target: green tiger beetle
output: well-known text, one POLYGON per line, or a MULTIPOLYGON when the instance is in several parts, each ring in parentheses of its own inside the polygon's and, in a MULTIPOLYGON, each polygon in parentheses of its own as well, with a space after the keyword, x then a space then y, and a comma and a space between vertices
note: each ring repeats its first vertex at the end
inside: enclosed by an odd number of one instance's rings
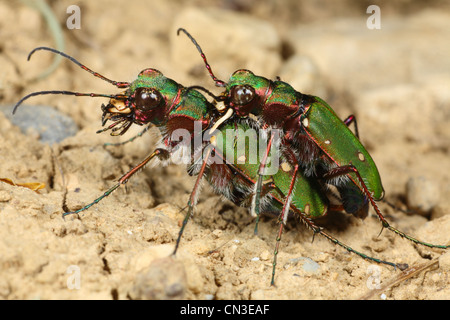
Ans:
MULTIPOLYGON (((293 213, 316 234, 320 234, 332 242, 366 259, 396 267, 403 268, 404 264, 396 264, 373 258, 354 250, 327 233, 313 223, 312 219, 322 216, 327 212, 330 205, 319 180, 299 169, 297 162, 291 160, 290 153, 282 156, 289 160, 282 163, 283 170, 279 170, 268 179, 263 179, 261 164, 228 162, 227 158, 221 163, 210 162, 211 158, 218 157, 224 152, 230 154, 244 151, 234 145, 220 143, 216 135, 230 129, 262 129, 260 123, 239 117, 233 117, 233 108, 221 109, 211 103, 195 89, 199 88, 210 95, 217 101, 222 100, 202 87, 185 87, 166 77, 156 69, 144 69, 133 82, 121 82, 113 81, 88 68, 70 56, 51 48, 40 47, 33 50, 28 58, 37 50, 46 50, 61 55, 97 77, 125 91, 119 94, 82 93, 69 91, 43 91, 31 93, 20 100, 14 108, 14 113, 24 100, 36 95, 53 94, 98 97, 106 97, 110 99, 107 105, 102 105, 102 127, 110 120, 112 124, 97 132, 111 131, 111 135, 123 135, 133 124, 159 127, 162 134, 162 146, 155 150, 141 162, 121 177, 117 183, 92 202, 78 210, 64 213, 63 217, 72 214, 78 214, 96 204, 116 190, 153 159, 157 159, 166 164, 170 162, 172 155, 185 153, 189 154, 190 174, 198 176, 188 202, 188 209, 179 232, 173 254, 177 251, 183 231, 193 211, 198 199, 200 181, 205 176, 216 192, 222 194, 235 203, 250 207, 248 199, 255 198, 254 187, 258 181, 262 180, 258 196, 265 199, 264 203, 278 211, 280 224, 275 250, 271 284, 274 282, 276 259, 283 227, 289 212, 293 213), (186 139, 178 140, 180 131, 187 132, 186 139)), ((273 129, 269 128, 271 133, 263 159, 264 167, 275 156, 269 151, 274 138, 273 129)))
MULTIPOLYGON (((57 50, 46 47, 37 47, 29 53, 28 60, 37 50, 45 50, 61 55, 96 77, 108 82, 120 89, 127 89, 123 92, 115 95, 91 93, 84 93, 56 90, 34 92, 23 97, 14 107, 13 112, 28 98, 39 95, 56 94, 96 97, 105 97, 110 98, 108 105, 102 104, 102 127, 109 121, 113 123, 96 133, 111 131, 111 135, 122 135, 134 124, 148 126, 152 125, 159 128, 162 135, 161 147, 157 148, 135 167, 121 177, 118 182, 91 203, 75 211, 63 213, 63 217, 72 214, 78 214, 96 204, 109 195, 122 185, 126 184, 129 178, 139 171, 154 158, 165 164, 171 161, 171 157, 193 154, 195 150, 202 147, 202 133, 211 127, 211 117, 216 108, 198 91, 186 88, 173 80, 166 77, 158 70, 150 68, 144 70, 139 73, 137 79, 132 82, 119 82, 111 80, 92 70, 66 54, 57 50)), ((174 252, 176 252, 184 228, 197 200, 198 180, 188 203, 189 209, 179 235, 174 252)), ((200 170, 198 181, 203 175, 205 165, 200 170)))
MULTIPOLYGON (((382 200, 384 196, 384 191, 378 170, 372 158, 360 141, 355 117, 351 115, 342 121, 328 104, 318 97, 300 93, 288 84, 278 79, 274 81, 257 75, 246 69, 237 70, 231 76, 228 83, 217 78, 214 74, 201 48, 195 39, 185 29, 180 28, 177 33, 184 32, 196 47, 200 54, 208 71, 216 86, 225 88, 216 101, 225 104, 218 107, 219 112, 227 112, 231 109, 237 116, 245 118, 250 117, 259 122, 261 127, 269 127, 282 129, 284 134, 283 141, 286 150, 294 155, 292 159, 294 167, 300 167, 306 176, 313 176, 325 184, 336 186, 345 211, 363 219, 368 215, 368 201, 372 205, 382 223, 382 226, 415 243, 429 247, 445 249, 450 245, 435 245, 418 240, 390 225, 378 207, 376 201, 382 200), (348 128, 352 122, 355 127, 355 134, 348 128)), ((253 215, 257 217, 255 230, 256 234, 260 208, 260 196, 265 164, 261 162, 255 187, 255 201, 252 206, 253 215)), ((293 184, 297 177, 299 170, 292 175, 293 184)))

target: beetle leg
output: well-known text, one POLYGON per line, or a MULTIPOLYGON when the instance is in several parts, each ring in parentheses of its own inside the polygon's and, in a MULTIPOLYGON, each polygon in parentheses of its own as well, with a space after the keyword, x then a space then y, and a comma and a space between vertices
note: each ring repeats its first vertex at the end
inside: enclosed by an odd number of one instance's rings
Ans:
POLYGON ((199 172, 188 202, 188 210, 182 223, 181 229, 180 229, 173 254, 174 256, 178 249, 182 234, 189 219, 193 214, 193 210, 198 200, 198 196, 200 188, 200 183, 203 176, 210 156, 213 149, 211 145, 207 147, 204 155, 202 165, 199 172))
POLYGON ((344 175, 352 172, 356 175, 364 193, 367 197, 371 203, 379 218, 382 223, 383 228, 386 228, 402 237, 407 239, 415 243, 432 248, 438 248, 445 249, 450 248, 450 245, 437 245, 424 242, 417 239, 409 235, 390 225, 381 212, 358 171, 356 167, 352 165, 343 166, 331 169, 331 170, 323 175, 324 179, 332 178, 340 175, 344 175))
POLYGON ((348 251, 357 255, 366 260, 372 261, 381 264, 385 264, 397 268, 397 266, 400 270, 404 270, 409 267, 407 264, 401 263, 398 264, 387 261, 382 260, 372 257, 360 252, 355 250, 349 246, 342 242, 337 239, 331 235, 323 231, 323 229, 315 224, 311 219, 304 215, 304 214, 294 207, 290 208, 297 213, 301 221, 306 224, 306 226, 312 230, 314 234, 319 234, 323 236, 333 243, 342 247, 348 251))
MULTIPOLYGON (((355 136, 359 139, 359 133, 356 118, 354 115, 349 115, 344 121, 343 119, 344 124, 348 126, 349 127, 352 122, 354 126, 354 132, 355 136)), ((407 210, 405 210, 396 206, 388 201, 384 199, 382 199, 382 201, 389 205, 392 208, 397 211, 400 211, 404 213, 408 214, 415 211, 407 210)))
POLYGON ((105 143, 104 146, 118 146, 126 144, 135 140, 135 139, 140 137, 146 133, 153 125, 151 122, 150 124, 146 126, 143 130, 136 135, 129 139, 128 140, 116 143, 105 143))
POLYGON ((353 123, 355 132, 355 136, 359 139, 359 133, 356 118, 354 115, 349 115, 343 122, 348 126, 350 126, 351 123, 353 123))
POLYGON ((272 274, 271 285, 274 285, 274 281, 276 265, 277 261, 277 256, 281 239, 283 228, 286 223, 289 214, 292 197, 292 193, 294 188, 298 170, 299 166, 300 165, 296 164, 294 170, 288 192, 286 196, 282 211, 279 217, 280 228, 279 229, 276 240, 276 244, 274 252, 273 267, 272 274))
POLYGON ((258 172, 258 179, 256 184, 255 185, 255 191, 253 197, 251 212, 253 216, 256 216, 256 219, 254 233, 256 236, 258 229, 258 225, 260 217, 260 199, 262 190, 263 176, 269 152, 270 152, 271 146, 274 139, 274 134, 272 133, 267 146, 266 151, 260 164, 260 166, 258 172))
POLYGON ((118 180, 117 184, 109 189, 102 195, 89 204, 75 211, 69 212, 63 212, 63 219, 68 215, 74 214, 78 215, 81 212, 88 209, 92 206, 96 204, 109 195, 118 188, 122 185, 125 185, 128 181, 129 178, 139 171, 144 168, 147 163, 155 157, 159 157, 162 161, 168 159, 170 155, 168 151, 164 149, 158 148, 147 157, 140 163, 125 174, 118 180))

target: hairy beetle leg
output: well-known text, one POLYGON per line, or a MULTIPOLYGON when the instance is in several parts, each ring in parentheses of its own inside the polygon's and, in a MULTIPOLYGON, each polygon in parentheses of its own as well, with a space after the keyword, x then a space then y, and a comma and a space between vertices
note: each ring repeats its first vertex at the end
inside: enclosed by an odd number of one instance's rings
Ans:
POLYGON ((340 175, 344 175, 349 173, 353 173, 356 175, 365 195, 367 196, 382 223, 383 228, 386 228, 402 237, 407 239, 415 243, 432 248, 448 249, 450 245, 439 245, 427 243, 419 240, 409 235, 390 225, 381 212, 363 180, 356 167, 352 165, 348 165, 335 168, 331 170, 327 173, 323 175, 323 178, 327 179, 335 177, 340 175))
POLYGON ((200 188, 200 183, 205 171, 208 161, 210 155, 213 149, 213 146, 208 146, 203 156, 203 160, 201 168, 199 172, 188 202, 188 210, 183 220, 174 249, 172 255, 175 255, 178 249, 181 238, 189 219, 193 214, 193 210, 198 200, 198 195, 200 188))
POLYGON ((290 185, 289 190, 286 196, 282 211, 278 218, 280 225, 279 230, 277 235, 275 248, 274 253, 273 266, 271 282, 271 285, 274 286, 275 272, 277 261, 277 256, 284 226, 286 223, 289 213, 290 206, 292 198, 292 193, 294 188, 298 170, 300 165, 296 164, 290 185))
POLYGON ((165 160, 170 156, 167 150, 158 148, 140 163, 125 174, 118 180, 117 184, 109 189, 102 195, 89 204, 85 206, 78 210, 69 212, 64 212, 62 216, 64 218, 69 215, 73 214, 77 214, 88 209, 92 206, 98 203, 103 199, 108 196, 114 191, 122 185, 126 184, 130 178, 136 173, 145 167, 145 165, 155 157, 165 160))
POLYGON ((120 142, 116 143, 104 143, 104 146, 117 146, 124 145, 135 140, 136 139, 144 135, 153 125, 151 123, 147 126, 140 132, 136 135, 125 141, 120 142))
POLYGON ((258 232, 258 226, 260 218, 260 210, 261 212, 260 204, 260 200, 262 192, 262 186, 264 171, 274 138, 274 134, 272 133, 267 146, 266 151, 262 160, 258 171, 258 179, 255 185, 255 191, 253 196, 252 207, 251 211, 252 215, 256 216, 255 227, 254 232, 255 236, 258 232))

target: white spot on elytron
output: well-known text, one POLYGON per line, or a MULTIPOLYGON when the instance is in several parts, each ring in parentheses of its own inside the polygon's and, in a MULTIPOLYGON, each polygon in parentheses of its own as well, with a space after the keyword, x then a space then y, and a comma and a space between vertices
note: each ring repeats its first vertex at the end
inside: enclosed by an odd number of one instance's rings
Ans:
POLYGON ((281 165, 282 170, 285 172, 289 172, 293 169, 292 168, 287 162, 283 162, 281 165))
POLYGON ((216 141, 216 136, 211 136, 210 141, 213 146, 217 146, 216 141))
POLYGON ((307 215, 311 214, 310 213, 310 205, 308 204, 306 204, 304 209, 304 213, 307 215))
POLYGON ((239 161, 237 162, 244 163, 245 163, 246 159, 246 157, 247 156, 244 155, 240 156, 237 160, 239 161))
POLYGON ((360 152, 358 152, 358 157, 360 161, 365 161, 365 159, 364 155, 360 152))
POLYGON ((304 118, 302 122, 302 123, 304 127, 308 127, 309 126, 309 122, 308 118, 304 118))
POLYGON ((325 144, 329 145, 330 143, 331 145, 331 141, 329 140, 325 140, 325 144))

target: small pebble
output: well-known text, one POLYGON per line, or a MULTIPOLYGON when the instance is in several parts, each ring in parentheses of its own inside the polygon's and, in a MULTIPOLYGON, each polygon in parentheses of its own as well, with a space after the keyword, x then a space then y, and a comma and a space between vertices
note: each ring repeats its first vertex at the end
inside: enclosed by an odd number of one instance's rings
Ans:
POLYGON ((213 231, 212 234, 215 239, 220 238, 222 235, 223 231, 218 229, 217 229, 213 231))
POLYGON ((50 145, 61 141, 70 136, 75 135, 78 130, 78 128, 73 119, 68 116, 49 106, 31 105, 21 105, 16 111, 14 115, 12 114, 13 106, 1 106, 0 109, 11 122, 20 128, 22 132, 26 133, 32 131, 37 133, 39 140, 50 145))
POLYGON ((423 176, 417 176, 409 179, 406 185, 406 190, 407 200, 409 207, 417 211, 422 214, 426 215, 436 206, 440 199, 440 191, 438 185, 433 181, 423 176))
POLYGON ((266 261, 271 257, 271 253, 267 250, 264 250, 260 255, 260 259, 264 261, 266 261))
POLYGON ((134 282, 128 293, 131 298, 137 300, 149 300, 162 299, 166 300, 171 299, 184 299, 187 285, 186 282, 186 275, 184 267, 182 263, 172 258, 168 257, 168 258, 154 260, 147 268, 138 273, 135 277, 134 282))
POLYGON ((7 202, 11 200, 11 195, 6 191, 0 191, 0 202, 7 202))
POLYGON ((445 253, 439 257, 439 266, 443 271, 450 272, 450 252, 447 252, 445 253))

